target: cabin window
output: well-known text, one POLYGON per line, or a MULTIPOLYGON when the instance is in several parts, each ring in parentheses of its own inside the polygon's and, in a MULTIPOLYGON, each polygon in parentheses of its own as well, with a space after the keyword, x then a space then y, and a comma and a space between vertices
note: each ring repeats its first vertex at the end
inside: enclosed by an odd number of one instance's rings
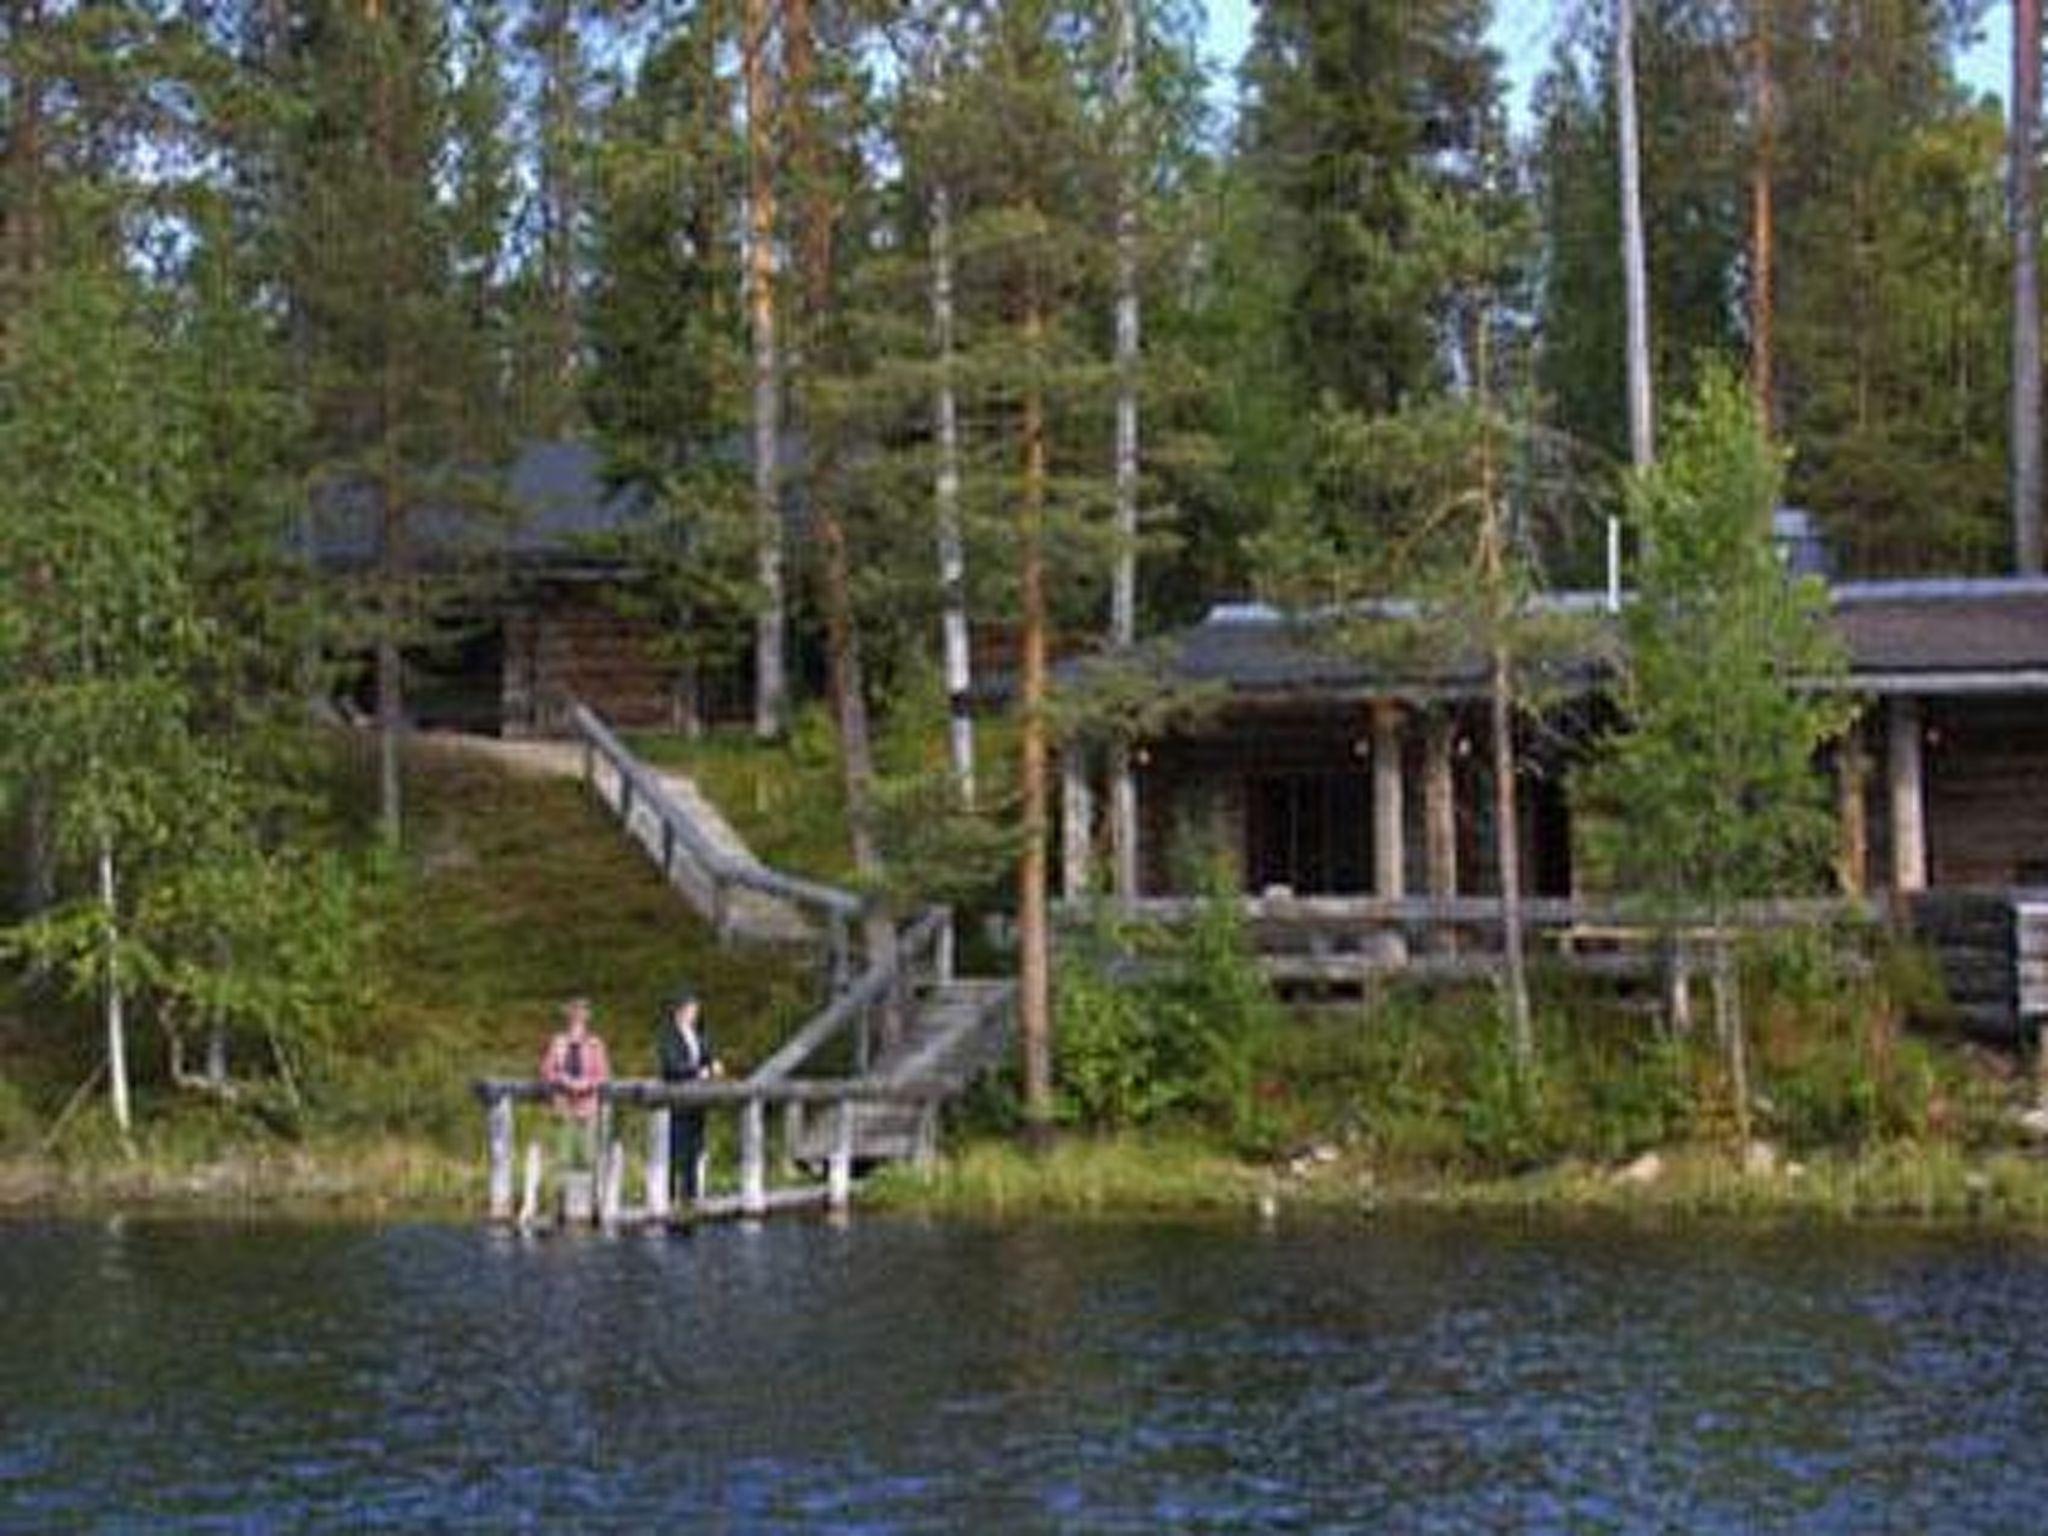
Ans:
POLYGON ((1371 819, 1367 776, 1359 773, 1301 773, 1256 777, 1247 784, 1245 867, 1249 888, 1255 892, 1283 885, 1300 894, 1359 894, 1369 889, 1371 862, 1371 819))

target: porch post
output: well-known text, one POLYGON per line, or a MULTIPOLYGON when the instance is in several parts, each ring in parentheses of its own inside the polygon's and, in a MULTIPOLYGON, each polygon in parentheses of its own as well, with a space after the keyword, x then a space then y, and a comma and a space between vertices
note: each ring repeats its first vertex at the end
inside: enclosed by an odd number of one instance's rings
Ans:
POLYGON ((1839 840, 1838 881, 1842 894, 1857 898, 1867 893, 1869 852, 1866 792, 1869 766, 1860 722, 1853 722, 1839 744, 1836 768, 1836 781, 1839 840))
POLYGON ((1089 781, 1086 749, 1079 741, 1066 743, 1061 754, 1062 792, 1062 895, 1069 900, 1077 900, 1087 895, 1092 882, 1091 854, 1092 850, 1093 797, 1089 781))
POLYGON ((1455 823, 1453 756, 1455 723, 1449 707, 1440 707, 1426 715, 1424 742, 1425 850, 1429 896, 1446 899, 1456 894, 1458 877, 1455 823))
POLYGON ((1907 895, 1927 888, 1927 856, 1924 813, 1924 757, 1922 747, 1923 710, 1920 700, 1897 696, 1888 703, 1888 770, 1893 858, 1893 891, 1907 895))
POLYGON ((1135 770, 1136 752, 1127 744, 1119 743, 1111 749, 1109 769, 1109 813, 1113 890, 1118 901, 1124 903, 1135 900, 1139 893, 1139 825, 1135 770))
POLYGON ((1374 892, 1381 899, 1399 899, 1405 895, 1404 807, 1399 706, 1391 701, 1374 701, 1371 714, 1371 761, 1374 849, 1374 892))

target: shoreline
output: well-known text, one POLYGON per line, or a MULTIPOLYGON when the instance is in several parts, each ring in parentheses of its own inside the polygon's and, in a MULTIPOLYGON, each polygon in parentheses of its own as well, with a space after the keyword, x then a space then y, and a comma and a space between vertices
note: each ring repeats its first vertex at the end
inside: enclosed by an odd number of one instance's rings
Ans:
MULTIPOLYGON (((1568 1216, 1586 1214, 1677 1219, 1846 1222, 1912 1220, 2019 1229, 2048 1228, 2048 1158, 2011 1148, 1979 1152, 1901 1142, 1848 1152, 1829 1151, 1746 1170, 1725 1148, 1670 1148, 1625 1169, 1572 1160, 1512 1175, 1379 1168, 1361 1156, 1328 1149, 1281 1165, 1243 1160, 1194 1141, 1075 1136, 1037 1157, 994 1137, 969 1140, 931 1170, 887 1169, 866 1186, 856 1208, 882 1214, 977 1220, 1252 1217, 1367 1220, 1399 1214, 1568 1216)), ((372 1146, 237 1149, 217 1157, 0 1158, 0 1219, 161 1215, 291 1220, 404 1218, 483 1223, 482 1162, 424 1143, 383 1142, 372 1146)))

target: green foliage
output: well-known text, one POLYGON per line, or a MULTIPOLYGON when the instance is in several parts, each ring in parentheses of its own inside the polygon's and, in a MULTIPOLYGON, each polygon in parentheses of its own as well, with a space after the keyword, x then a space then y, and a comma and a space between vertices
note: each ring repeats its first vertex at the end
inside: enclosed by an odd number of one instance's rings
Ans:
MULTIPOLYGON (((1732 293, 1743 242, 1741 79, 1726 8, 1678 1, 1636 8, 1637 81, 1649 287, 1654 299, 1651 376, 1668 399, 1691 395, 1702 359, 1734 356, 1740 345, 1732 293)), ((1615 111, 1611 12, 1602 12, 1562 48, 1536 92, 1537 140, 1533 169, 1547 259, 1541 301, 1535 380, 1564 436, 1602 452, 1610 465, 1626 462, 1625 358, 1615 111)))
POLYGON ((1270 191, 1274 224, 1266 233, 1268 258, 1285 265, 1294 283, 1285 323, 1294 366, 1307 383, 1306 398, 1368 413, 1388 413, 1440 388, 1443 351, 1438 326, 1451 306, 1455 258, 1430 229, 1429 208, 1473 196, 1504 136, 1495 60, 1484 44, 1485 8, 1464 1, 1422 9, 1321 5, 1302 0, 1280 0, 1262 7, 1245 73, 1251 92, 1244 129, 1248 160, 1270 191))
POLYGON ((1614 812, 1590 823, 1605 868, 1664 913, 1693 909, 1718 917, 1739 899, 1810 890, 1826 871, 1833 830, 1816 756, 1853 718, 1839 683, 1847 664, 1826 620, 1825 596, 1817 582, 1788 579, 1777 561, 1769 531, 1781 481, 1779 456, 1756 430, 1751 402, 1726 371, 1709 370, 1698 401, 1677 414, 1668 431, 1665 460, 1631 489, 1631 510, 1641 549, 1636 597, 1623 617, 1628 662, 1616 694, 1622 721, 1580 783, 1584 803, 1614 812))
POLYGON ((1088 931, 1072 935, 1060 952, 1057 997, 1058 1072, 1066 1111, 1077 1122, 1098 1129, 1126 1129, 1177 1115, 1206 1122, 1245 1147, 1267 1143, 1272 1133, 1257 1092, 1256 1053, 1284 1019, 1250 948, 1235 896, 1215 883, 1187 929, 1166 934, 1119 931, 1105 912, 1088 931))

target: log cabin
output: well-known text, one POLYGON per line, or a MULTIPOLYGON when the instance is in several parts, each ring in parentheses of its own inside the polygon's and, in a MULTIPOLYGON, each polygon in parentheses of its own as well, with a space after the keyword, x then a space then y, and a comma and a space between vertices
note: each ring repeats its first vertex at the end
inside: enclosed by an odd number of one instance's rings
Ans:
MULTIPOLYGON (((740 679, 682 666, 665 626, 635 599, 636 577, 618 542, 648 513, 645 492, 607 482, 599 449, 578 441, 542 441, 525 444, 488 488, 491 504, 482 515, 464 519, 423 516, 417 536, 431 569, 455 588, 434 640, 407 647, 407 702, 414 724, 516 737, 564 734, 568 699, 582 699, 617 728, 678 730, 712 719, 740 718, 749 705, 740 679)), ((375 552, 370 519, 356 497, 330 495, 316 511, 316 559, 326 569, 345 572, 367 568, 375 552)))
MULTIPOLYGON (((1138 808, 1137 896, 1186 892, 1174 849, 1192 843, 1225 857, 1248 894, 1281 887, 1299 895, 1486 895, 1498 888, 1491 856, 1484 672, 1476 659, 1407 667, 1319 644, 1313 630, 1259 604, 1228 604, 1159 642, 1148 654, 1167 683, 1206 688, 1218 703, 1134 753, 1138 808)), ((1835 878, 1845 893, 2048 885, 2048 579, 1851 582, 1831 587, 1833 619, 1849 657, 1849 682, 1864 706, 1856 730, 1827 766, 1836 779, 1841 843, 1835 878)), ((1572 767, 1590 745, 1601 715, 1598 646, 1575 665, 1560 665, 1545 691, 1554 701, 1522 730, 1518 792, 1525 867, 1535 895, 1570 896, 1581 888, 1568 789, 1572 767)), ((1070 840, 1065 882, 1071 895, 1094 883, 1103 757, 1084 744, 1066 757, 1066 806, 1089 833, 1070 840)), ((1557 606, 1597 612, 1598 598, 1567 594, 1557 606)))

